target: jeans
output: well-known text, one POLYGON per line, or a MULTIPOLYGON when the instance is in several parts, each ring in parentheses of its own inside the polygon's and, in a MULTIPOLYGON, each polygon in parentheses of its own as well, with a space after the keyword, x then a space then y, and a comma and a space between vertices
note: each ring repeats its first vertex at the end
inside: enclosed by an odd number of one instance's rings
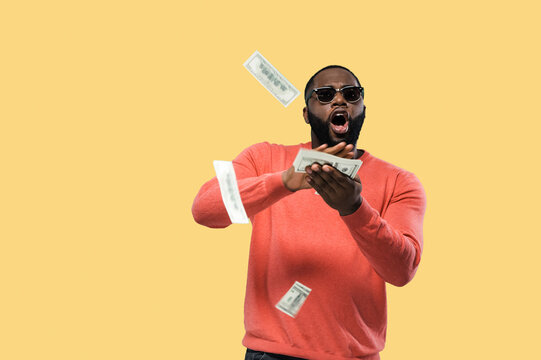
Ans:
POLYGON ((283 355, 276 354, 258 351, 254 351, 254 350, 248 348, 245 356, 245 360, 308 360, 306 359, 305 359, 283 355))

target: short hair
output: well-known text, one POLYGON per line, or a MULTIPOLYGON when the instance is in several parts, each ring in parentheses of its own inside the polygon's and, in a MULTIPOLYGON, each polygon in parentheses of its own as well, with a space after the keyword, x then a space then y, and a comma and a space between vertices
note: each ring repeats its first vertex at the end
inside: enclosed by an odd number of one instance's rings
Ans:
MULTIPOLYGON (((352 71, 345 67, 340 65, 329 65, 317 71, 308 81, 305 88, 304 93, 305 103, 308 104, 308 99, 307 97, 309 88, 313 86, 313 83, 316 76, 321 72, 328 69, 335 68, 339 68, 345 70, 351 74, 355 79, 357 82, 359 86, 361 86, 360 82, 356 76, 352 71)), ((364 92, 363 90, 362 94, 363 100, 364 98, 364 92)))

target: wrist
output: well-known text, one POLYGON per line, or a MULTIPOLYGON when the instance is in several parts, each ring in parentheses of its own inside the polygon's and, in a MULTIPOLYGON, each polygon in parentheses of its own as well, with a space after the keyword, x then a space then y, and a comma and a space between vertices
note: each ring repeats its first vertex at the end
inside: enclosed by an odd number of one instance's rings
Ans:
POLYGON ((295 190, 293 190, 288 186, 287 182, 289 169, 284 171, 283 171, 281 175, 282 181, 283 184, 286 189, 292 192, 295 192, 295 190))
POLYGON ((341 216, 346 216, 350 215, 354 213, 358 210, 361 205, 363 200, 361 196, 359 195, 358 199, 356 200, 352 206, 347 209, 343 210, 339 210, 340 217, 341 216))

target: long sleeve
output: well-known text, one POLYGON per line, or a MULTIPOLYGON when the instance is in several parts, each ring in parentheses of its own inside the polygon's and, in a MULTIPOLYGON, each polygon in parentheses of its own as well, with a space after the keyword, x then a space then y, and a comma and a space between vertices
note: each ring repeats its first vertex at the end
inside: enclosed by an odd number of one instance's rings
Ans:
POLYGON ((426 196, 421 184, 412 173, 403 172, 399 174, 393 194, 383 217, 364 199, 360 207, 355 213, 342 217, 359 247, 374 269, 383 280, 396 286, 402 286, 408 283, 414 276, 420 261, 423 243, 422 223, 426 206, 426 196))
MULTIPOLYGON (((248 216, 251 220, 254 215, 291 193, 283 184, 281 176, 281 171, 272 173, 263 173, 265 168, 264 163, 270 160, 270 145, 266 143, 260 143, 247 148, 232 161, 242 202, 248 216)), ((231 222, 223 202, 217 178, 214 177, 203 185, 197 195, 192 206, 192 213, 195 221, 199 224, 213 228, 223 228, 229 226, 231 222)))

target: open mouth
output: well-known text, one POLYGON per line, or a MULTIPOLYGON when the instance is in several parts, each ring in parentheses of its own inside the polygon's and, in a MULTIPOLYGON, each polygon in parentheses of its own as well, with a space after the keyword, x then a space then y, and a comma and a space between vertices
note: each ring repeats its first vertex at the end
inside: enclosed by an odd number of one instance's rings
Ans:
POLYGON ((349 128, 349 117, 347 112, 337 112, 332 115, 331 120, 330 126, 332 130, 335 134, 339 135, 347 133, 347 132, 349 128))

